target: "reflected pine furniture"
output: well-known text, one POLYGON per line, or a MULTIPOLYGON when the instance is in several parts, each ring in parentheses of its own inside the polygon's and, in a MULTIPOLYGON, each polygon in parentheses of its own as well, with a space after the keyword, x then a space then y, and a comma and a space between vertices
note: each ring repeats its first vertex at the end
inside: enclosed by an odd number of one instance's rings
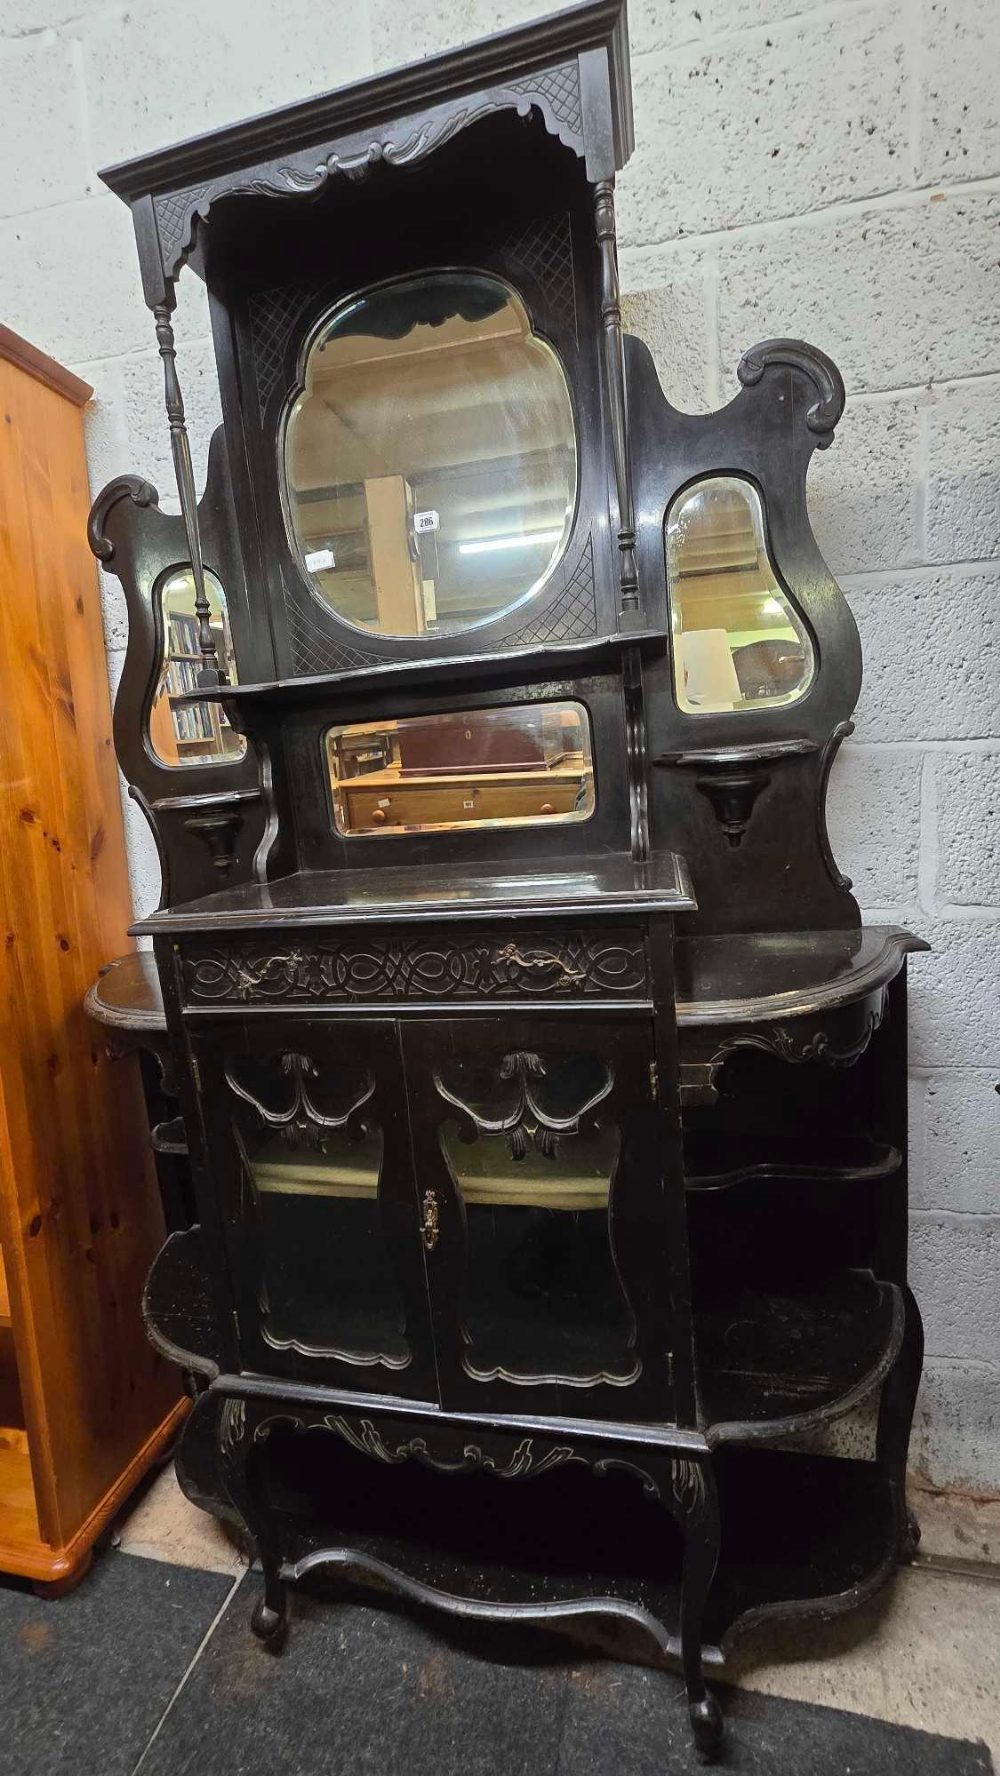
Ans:
POLYGON ((804 496, 810 453, 831 443, 845 394, 835 365, 803 342, 771 339, 744 356, 738 396, 716 415, 679 415, 664 399, 644 345, 621 334, 613 178, 632 150, 627 39, 620 5, 596 3, 108 171, 105 181, 130 204, 163 370, 182 512, 169 516, 137 476, 110 483, 91 511, 91 546, 126 589, 131 635, 114 721, 120 763, 156 834, 163 870, 162 905, 135 928, 153 939, 156 964, 125 962, 94 986, 93 1015, 167 1050, 199 1218, 168 1241, 150 1273, 144 1305, 153 1342, 201 1381, 177 1465, 189 1496, 252 1534, 265 1575, 253 1629, 272 1648, 284 1637, 289 1586, 319 1568, 346 1568, 457 1613, 544 1621, 605 1614, 634 1625, 684 1671, 696 1745, 715 1756, 722 1722, 705 1680, 739 1632, 775 1613, 844 1610, 872 1592, 914 1545, 905 1499, 906 1448, 921 1359, 920 1320, 906 1281, 905 957, 922 942, 898 928, 865 929, 825 834, 825 789, 861 685, 858 632, 810 534, 804 496), (196 501, 170 317, 185 263, 208 284, 224 413, 196 501), (867 1404, 874 1427, 866 1455, 837 1453, 830 1427, 867 1404))

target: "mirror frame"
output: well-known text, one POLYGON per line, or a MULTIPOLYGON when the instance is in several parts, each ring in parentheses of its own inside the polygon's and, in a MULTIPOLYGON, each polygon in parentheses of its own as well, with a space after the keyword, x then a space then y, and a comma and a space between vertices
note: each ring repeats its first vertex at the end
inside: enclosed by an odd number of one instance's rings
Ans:
MULTIPOLYGON (((225 769, 241 764, 248 754, 249 746, 245 735, 237 735, 242 744, 230 754, 221 753, 199 758, 178 758, 176 763, 164 759, 157 751, 152 736, 151 724, 154 710, 159 700, 158 688, 162 681, 167 659, 167 641, 169 629, 169 618, 165 608, 165 596, 171 580, 186 574, 193 578, 190 562, 182 562, 160 572, 154 581, 150 591, 155 642, 158 651, 148 694, 143 707, 142 735, 144 748, 158 768, 172 772, 191 770, 201 772, 213 766, 225 769)), ((239 683, 235 643, 233 639, 228 596, 221 579, 213 568, 206 566, 204 572, 207 592, 221 595, 230 641, 230 655, 225 664, 234 676, 232 682, 239 683)))
POLYGON ((473 132, 532 162, 540 180, 534 209, 520 202, 514 215, 487 203, 459 215, 456 201, 441 209, 441 182, 447 157, 459 191, 472 138, 449 146, 401 174, 386 175, 380 198, 387 206, 384 229, 377 238, 359 232, 372 198, 367 184, 340 185, 330 195, 330 237, 317 247, 316 218, 289 214, 280 285, 227 288, 222 265, 208 269, 234 498, 251 603, 274 636, 275 678, 299 680, 368 672, 414 660, 428 664, 463 658, 505 660, 513 651, 592 644, 620 633, 620 554, 610 498, 612 451, 602 352, 600 253, 594 230, 593 196, 580 163, 544 133, 538 121, 493 117, 473 125, 473 132), (566 378, 578 456, 576 505, 565 551, 538 592, 471 630, 454 629, 434 638, 381 636, 343 620, 317 596, 292 550, 280 490, 283 423, 291 389, 301 387, 301 354, 318 325, 357 292, 430 271, 452 270, 494 278, 508 286, 524 307, 534 334, 552 348, 566 378), (427 221, 412 225, 421 205, 427 206, 427 221))
MULTIPOLYGON (((581 827, 594 819, 599 809, 592 713, 583 698, 539 696, 535 701, 524 698, 491 704, 405 715, 382 715, 359 721, 335 721, 324 727, 321 737, 331 823, 337 837, 352 844, 362 839, 421 839, 438 835, 477 832, 545 831, 554 828, 581 827), (590 783, 587 809, 548 815, 481 817, 464 822, 432 821, 413 825, 347 826, 338 821, 335 801, 339 785, 332 772, 330 753, 330 736, 383 728, 392 723, 407 726, 466 721, 475 726, 476 718, 533 714, 542 709, 579 711, 586 732, 582 774, 590 783)), ((463 779, 460 771, 440 771, 441 788, 452 788, 463 779)), ((357 779, 342 779, 364 786, 364 773, 357 779)), ((517 782, 516 772, 510 771, 509 782, 517 782)), ((465 781, 470 781, 478 773, 469 773, 465 781)), ((405 789, 405 779, 400 779, 400 787, 405 789)))
POLYGON ((665 505, 662 524, 663 561, 671 655, 671 687, 679 718, 699 721, 714 716, 724 721, 757 713, 781 714, 798 708, 810 694, 819 675, 820 659, 818 643, 805 610, 788 584, 777 563, 769 532, 767 504, 761 487, 750 475, 735 469, 720 468, 696 476, 677 488, 665 505), (809 652, 808 659, 809 671, 804 683, 791 696, 782 699, 760 698, 734 705, 732 709, 686 708, 681 700, 677 677, 681 664, 677 642, 682 631, 674 626, 676 606, 672 583, 668 529, 672 512, 687 495, 711 483, 721 481, 740 484, 740 492, 745 489, 754 505, 768 570, 804 633, 809 652))
POLYGON ((536 325, 529 304, 508 278, 486 269, 460 265, 438 264, 384 278, 338 298, 317 316, 302 339, 297 356, 295 381, 286 394, 279 414, 275 438, 278 490, 288 550, 301 580, 321 609, 367 642, 374 638, 416 644, 423 653, 432 651, 436 642, 446 638, 473 636, 482 629, 520 613, 542 594, 566 557, 576 528, 580 505, 581 473, 580 427, 568 369, 558 348, 536 325), (399 285, 446 278, 476 278, 496 284, 524 317, 530 339, 550 355, 552 367, 560 377, 572 429, 573 451, 573 487, 560 549, 550 559, 542 576, 516 597, 472 622, 445 626, 430 635, 367 628, 353 621, 322 595, 306 567, 296 534, 288 478, 288 435, 296 405, 307 390, 308 362, 323 332, 332 330, 337 318, 369 298, 399 285))

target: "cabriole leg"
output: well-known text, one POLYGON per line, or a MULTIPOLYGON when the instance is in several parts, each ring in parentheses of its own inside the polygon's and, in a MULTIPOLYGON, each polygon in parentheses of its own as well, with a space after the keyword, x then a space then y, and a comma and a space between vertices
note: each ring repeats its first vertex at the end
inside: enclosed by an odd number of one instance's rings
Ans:
POLYGON ((913 1414, 921 1375, 924 1343, 921 1317, 914 1297, 908 1288, 904 1290, 905 1318, 903 1342, 898 1359, 883 1388, 879 1411, 876 1454, 888 1470, 893 1491, 897 1544, 897 1558, 902 1562, 914 1559, 920 1539, 920 1531, 916 1516, 907 1506, 906 1497, 907 1460, 913 1414))
POLYGON ((704 1676, 702 1659, 704 1612, 719 1556, 719 1517, 715 1481, 710 1459, 699 1460, 675 1457, 671 1462, 671 1489, 670 1506, 684 1534, 680 1623, 682 1662, 694 1744, 704 1761, 714 1761, 719 1751, 722 1738, 722 1715, 718 1702, 709 1692, 704 1676))
POLYGON ((679 1505, 684 1498, 687 1507, 678 1513, 684 1531, 684 1557, 682 1577, 681 1612, 682 1658, 692 1733, 697 1750, 705 1761, 712 1761, 718 1754, 722 1736, 722 1717, 718 1701, 709 1694, 704 1676, 702 1658, 704 1610, 719 1556, 719 1520, 714 1478, 710 1463, 674 1461, 674 1491, 679 1505))
POLYGON ((281 1575, 281 1556, 276 1522, 267 1492, 261 1464, 262 1448, 248 1427, 246 1404, 243 1400, 231 1399, 224 1402, 219 1421, 219 1444, 227 1493, 253 1539, 263 1572, 264 1593, 254 1606, 250 1623, 252 1631, 270 1651, 279 1652, 283 1644, 288 1624, 288 1589, 281 1575))

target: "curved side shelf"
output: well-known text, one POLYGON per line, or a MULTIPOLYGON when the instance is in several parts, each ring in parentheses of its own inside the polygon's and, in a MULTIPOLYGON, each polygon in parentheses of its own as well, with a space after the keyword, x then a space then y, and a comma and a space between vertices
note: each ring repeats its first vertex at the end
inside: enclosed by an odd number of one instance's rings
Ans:
POLYGON ((804 1184, 869 1182, 892 1176, 903 1163, 898 1148, 857 1137, 824 1140, 825 1160, 817 1161, 815 1140, 741 1137, 738 1143, 741 1157, 734 1159, 734 1142, 696 1131, 685 1131, 684 1150, 686 1190, 712 1192, 757 1180, 801 1180, 804 1184))
POLYGON ((153 1151, 159 1154, 188 1157, 188 1146, 184 1122, 181 1115, 169 1120, 157 1123, 150 1132, 150 1143, 153 1151))
POLYGON ((895 1284, 879 1282, 869 1270, 838 1271, 795 1296, 749 1290, 727 1296, 695 1312, 695 1354, 701 1420, 708 1445, 765 1441, 813 1429, 847 1413, 886 1378, 902 1347, 905 1315, 902 1293, 895 1284))
POLYGON ((683 1029, 694 1026, 769 1025, 809 1014, 822 1014, 873 995, 888 985, 902 967, 907 953, 929 949, 926 941, 901 927, 874 927, 856 930, 685 938, 676 945, 678 1020, 683 1029))
POLYGON ((725 1530, 722 1557, 707 1612, 706 1633, 727 1657, 743 1638, 765 1623, 819 1615, 826 1618, 849 1612, 877 1592, 898 1564, 898 1540, 890 1477, 881 1463, 761 1450, 743 1452, 731 1447, 716 1454, 725 1530))
POLYGON ((115 960, 102 971, 85 996, 84 1008, 88 1016, 120 1037, 132 1037, 139 1045, 143 1036, 164 1037, 166 1033, 166 1020, 155 960, 151 952, 135 950, 115 960))
POLYGON ((142 1309, 147 1334, 156 1349, 170 1361, 214 1379, 220 1372, 222 1344, 214 1308, 210 1300, 206 1280, 210 1270, 202 1251, 202 1232, 199 1225, 187 1231, 171 1234, 153 1262, 143 1295, 142 1309))

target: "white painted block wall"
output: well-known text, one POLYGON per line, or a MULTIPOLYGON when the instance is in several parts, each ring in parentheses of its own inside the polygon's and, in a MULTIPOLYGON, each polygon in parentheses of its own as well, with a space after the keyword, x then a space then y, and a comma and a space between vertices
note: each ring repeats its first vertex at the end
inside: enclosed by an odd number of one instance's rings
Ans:
MULTIPOLYGON (((832 451, 815 459, 810 498, 818 537, 860 624, 867 662, 855 738, 845 749, 833 783, 831 821, 837 857, 853 876, 867 917, 904 921, 933 941, 933 954, 912 960, 913 1281, 925 1315, 928 1354, 914 1456, 936 1482, 1000 1491, 1000 913, 997 809, 1000 801, 1000 82, 1000 3, 988 0, 636 0, 631 21, 638 149, 619 186, 628 325, 651 343, 668 396, 679 406, 705 411, 732 396, 741 351, 766 336, 799 335, 834 356, 846 378, 849 405, 832 451)), ((223 0, 0 0, 0 318, 95 385, 88 441, 95 492, 115 472, 142 472, 174 507, 159 371, 125 209, 98 185, 96 167, 544 11, 544 0, 223 0)), ((216 409, 207 319, 199 285, 183 279, 177 336, 199 476, 216 409)), ((157 899, 155 856, 139 820, 127 804, 136 907, 157 899)), ((104 596, 111 680, 120 672, 126 627, 116 581, 104 596)))

